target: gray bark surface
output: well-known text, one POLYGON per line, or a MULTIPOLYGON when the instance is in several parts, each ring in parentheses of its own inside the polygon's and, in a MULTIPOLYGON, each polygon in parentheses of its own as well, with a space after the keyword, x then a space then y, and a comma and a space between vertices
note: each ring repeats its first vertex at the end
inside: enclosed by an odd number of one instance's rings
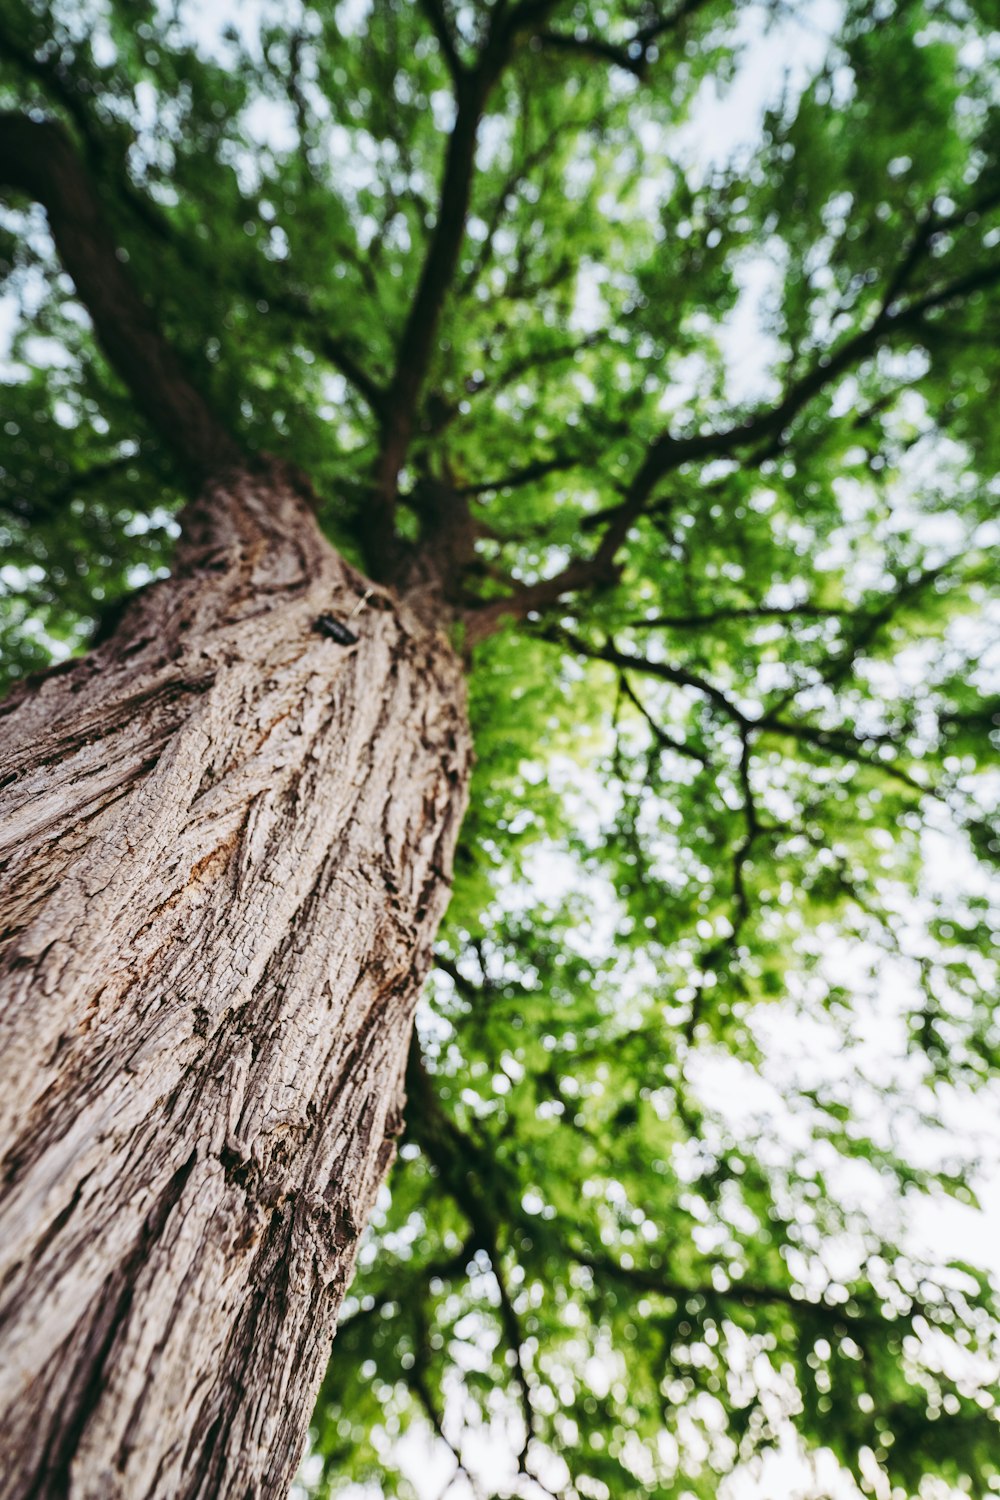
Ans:
POLYGON ((112 638, 83 660, 20 689, 0 712, 0 1497, 86 1500, 284 1496, 296 1466, 359 1238, 393 1154, 412 1016, 449 889, 452 853, 464 806, 470 756, 461 666, 444 635, 382 590, 373 591, 323 540, 295 481, 275 470, 217 483, 191 515, 174 576, 141 591, 112 638), (342 645, 315 628, 322 613, 347 624, 358 642, 342 645))

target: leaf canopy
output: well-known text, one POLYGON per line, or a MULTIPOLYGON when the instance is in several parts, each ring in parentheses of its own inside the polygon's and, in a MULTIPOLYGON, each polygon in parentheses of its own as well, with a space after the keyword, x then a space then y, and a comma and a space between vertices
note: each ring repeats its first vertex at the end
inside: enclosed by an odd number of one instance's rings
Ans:
MULTIPOLYGON (((327 4, 0 0, 0 105, 60 119, 71 133, 129 269, 196 384, 243 446, 284 456, 310 475, 330 538, 372 567, 373 477, 414 374, 393 522, 402 542, 432 536, 438 494, 461 500, 473 544, 455 579, 466 613, 477 768, 452 905, 410 1063, 408 1135, 365 1252, 315 1417, 308 1483, 324 1495, 370 1479, 385 1496, 415 1495, 405 1434, 428 1431, 453 1451, 456 1493, 603 1497, 715 1495, 721 1477, 779 1445, 790 1421, 808 1454, 828 1450, 868 1493, 926 1494, 933 1476, 976 1496, 999 1488, 997 1291, 983 1271, 921 1249, 912 1222, 947 1195, 970 1204, 974 1172, 953 1139, 975 1095, 985 1119, 1000 1060, 996 1007, 996 508, 1000 463, 1000 36, 989 0, 745 0, 327 4), (467 180, 453 165, 470 87, 504 33, 474 124, 467 180), (429 331, 413 313, 438 279, 429 331)), ((15 193, 0 219, 0 257, 13 340, 4 376, 0 623, 8 681, 86 643, 129 592, 169 568, 184 475, 104 357, 49 241, 44 214, 15 193)))

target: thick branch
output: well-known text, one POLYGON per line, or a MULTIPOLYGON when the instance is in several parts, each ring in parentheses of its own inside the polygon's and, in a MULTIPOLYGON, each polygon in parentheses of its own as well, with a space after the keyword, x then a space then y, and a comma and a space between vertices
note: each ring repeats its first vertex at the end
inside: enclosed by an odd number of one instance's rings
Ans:
POLYGON ((453 277, 464 233, 471 191, 477 131, 488 88, 487 81, 480 73, 462 76, 456 86, 457 116, 449 139, 435 227, 429 242, 418 285, 397 350, 395 369, 386 401, 382 443, 376 475, 375 502, 369 525, 369 551, 377 555, 390 535, 399 473, 405 460, 413 430, 416 410, 431 359, 441 314, 453 277))
MULTIPOLYGON (((58 58, 42 59, 5 24, 0 23, 0 38, 4 48, 28 76, 37 80, 56 103, 69 113, 81 137, 87 161, 93 175, 110 184, 126 209, 156 238, 171 245, 202 276, 221 286, 231 283, 238 273, 248 295, 309 326, 311 341, 318 351, 354 385, 377 416, 385 393, 352 354, 345 340, 325 329, 305 296, 271 287, 252 267, 239 274, 227 258, 208 253, 178 232, 177 225, 140 193, 130 181, 119 153, 109 150, 107 141, 86 101, 87 96, 58 58)), ((293 73, 288 85, 301 138, 305 140, 305 102, 296 81, 303 36, 294 34, 289 44, 293 73)))
POLYGON ((525 0, 509 12, 498 6, 490 32, 474 70, 458 66, 453 69, 456 119, 448 140, 436 220, 427 248, 415 294, 398 345, 394 372, 386 399, 381 448, 376 470, 373 503, 367 525, 367 550, 373 559, 383 553, 392 531, 399 472, 405 462, 444 307, 453 281, 464 236, 472 189, 478 128, 489 95, 508 61, 519 33, 542 21, 555 0, 525 0))
MULTIPOLYGON (((778 439, 805 407, 830 384, 905 329, 919 329, 929 315, 959 299, 1000 284, 1000 262, 990 262, 900 305, 886 297, 870 323, 818 358, 815 365, 788 386, 780 402, 724 429, 679 437, 666 431, 653 441, 627 489, 622 503, 604 513, 608 525, 593 556, 573 561, 542 588, 535 585, 512 596, 503 612, 515 618, 556 602, 566 594, 607 580, 615 574, 617 556, 632 526, 645 511, 653 490, 662 479, 688 462, 733 457, 767 439, 778 439)), ((491 604, 480 625, 473 626, 472 634, 487 634, 496 627, 497 612, 491 604)))
POLYGON ((124 252, 117 248, 104 222, 101 207, 79 155, 66 130, 55 121, 38 121, 19 114, 0 114, 0 154, 4 185, 31 196, 45 208, 51 232, 61 259, 91 317, 99 343, 145 417, 170 446, 191 477, 198 480, 245 463, 245 456, 191 381, 126 270, 124 252))
POLYGON ((464 68, 458 55, 443 0, 419 0, 420 8, 429 21, 440 50, 456 85, 460 83, 464 68))
MULTIPOLYGON (((622 512, 627 514, 629 524, 641 510, 656 482, 688 461, 728 457, 766 437, 781 433, 816 395, 902 329, 918 327, 926 315, 959 298, 1000 282, 1000 262, 983 266, 900 307, 887 301, 868 325, 859 330, 833 350, 823 354, 807 372, 789 385, 779 403, 725 429, 678 438, 667 432, 654 441, 633 480, 622 512)), ((612 523, 613 530, 620 526, 621 513, 612 523)))
POLYGON ((478 604, 467 610, 463 617, 468 643, 474 645, 490 636, 507 619, 519 619, 551 607, 567 594, 603 583, 609 585, 617 581, 618 573, 612 562, 606 567, 596 560, 578 560, 550 579, 522 586, 510 594, 478 604))

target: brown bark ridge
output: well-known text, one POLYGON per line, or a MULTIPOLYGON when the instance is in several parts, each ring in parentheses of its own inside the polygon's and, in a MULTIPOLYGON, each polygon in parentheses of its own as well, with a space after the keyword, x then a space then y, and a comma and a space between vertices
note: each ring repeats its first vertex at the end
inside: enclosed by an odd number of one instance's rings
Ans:
POLYGON ((446 898, 471 759, 461 666, 444 636, 387 593, 370 588, 321 537, 302 489, 276 468, 217 479, 191 515, 175 576, 138 594, 116 635, 87 658, 19 690, 0 712, 0 1145, 0 1496, 86 1500, 284 1496, 294 1472, 358 1242, 393 1153, 412 1016, 446 898))

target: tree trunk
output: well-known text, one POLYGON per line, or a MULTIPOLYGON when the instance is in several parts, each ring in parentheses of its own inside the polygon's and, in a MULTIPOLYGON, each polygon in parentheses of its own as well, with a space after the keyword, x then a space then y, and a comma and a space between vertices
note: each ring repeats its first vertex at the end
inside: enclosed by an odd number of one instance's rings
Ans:
POLYGON ((296 482, 276 470, 221 484, 192 511, 174 576, 141 592, 113 637, 85 659, 20 690, 3 710, 0 758, 0 984, 0 1142, 5 1143, 0 1208, 0 1496, 7 1497, 283 1497, 296 1466, 360 1235, 393 1154, 412 1016, 445 902, 470 763, 461 666, 441 632, 351 570, 322 538, 296 482))

